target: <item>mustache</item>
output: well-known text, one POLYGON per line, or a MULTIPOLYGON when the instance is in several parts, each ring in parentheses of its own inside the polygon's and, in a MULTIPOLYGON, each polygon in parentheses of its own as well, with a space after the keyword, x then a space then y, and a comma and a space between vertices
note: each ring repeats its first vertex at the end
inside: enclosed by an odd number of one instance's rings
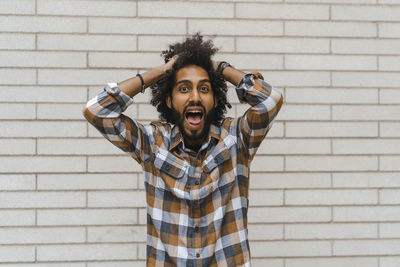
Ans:
POLYGON ((203 111, 203 114, 207 113, 205 112, 206 110, 203 104, 199 102, 197 103, 193 102, 189 102, 184 108, 183 113, 182 115, 186 113, 187 109, 190 107, 201 107, 203 111))

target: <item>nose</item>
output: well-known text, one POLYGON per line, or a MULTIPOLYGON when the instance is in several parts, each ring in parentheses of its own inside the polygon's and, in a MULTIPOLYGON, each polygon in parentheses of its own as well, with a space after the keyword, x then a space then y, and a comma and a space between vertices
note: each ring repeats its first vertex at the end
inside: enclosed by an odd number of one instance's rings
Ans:
POLYGON ((190 97, 190 102, 192 102, 196 103, 200 102, 200 95, 197 89, 193 89, 191 92, 190 97))

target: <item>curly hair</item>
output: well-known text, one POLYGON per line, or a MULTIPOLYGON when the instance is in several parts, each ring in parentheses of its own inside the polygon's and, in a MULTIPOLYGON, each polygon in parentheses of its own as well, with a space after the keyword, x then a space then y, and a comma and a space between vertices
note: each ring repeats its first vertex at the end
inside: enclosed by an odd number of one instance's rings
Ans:
POLYGON ((213 116, 211 123, 218 125, 223 121, 226 111, 226 107, 231 107, 226 96, 227 90, 227 86, 221 74, 216 72, 213 67, 212 59, 211 58, 218 50, 214 45, 212 40, 203 41, 203 37, 198 32, 190 38, 187 38, 183 43, 176 43, 169 45, 169 49, 162 52, 161 55, 164 59, 166 63, 175 55, 179 55, 171 70, 167 72, 165 76, 151 87, 152 91, 152 95, 151 104, 157 108, 160 120, 175 124, 177 123, 174 118, 172 110, 166 104, 167 96, 172 96, 172 89, 176 82, 176 73, 182 68, 193 64, 202 68, 207 72, 210 79, 213 92, 218 102, 215 108, 215 116, 213 116))

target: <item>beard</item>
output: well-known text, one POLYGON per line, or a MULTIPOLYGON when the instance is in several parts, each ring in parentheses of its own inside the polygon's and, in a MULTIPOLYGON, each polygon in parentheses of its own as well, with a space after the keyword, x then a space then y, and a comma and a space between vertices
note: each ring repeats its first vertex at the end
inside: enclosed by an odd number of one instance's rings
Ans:
POLYGON ((198 141, 203 140, 206 138, 209 132, 211 124, 215 115, 215 110, 214 106, 206 115, 206 110, 204 106, 200 103, 189 103, 184 109, 182 114, 178 111, 172 106, 172 114, 174 123, 178 126, 184 140, 198 141), (188 132, 184 127, 185 114, 188 107, 192 107, 194 106, 198 106, 202 108, 203 110, 204 121, 204 125, 201 131, 200 132, 194 131, 190 131, 188 132))

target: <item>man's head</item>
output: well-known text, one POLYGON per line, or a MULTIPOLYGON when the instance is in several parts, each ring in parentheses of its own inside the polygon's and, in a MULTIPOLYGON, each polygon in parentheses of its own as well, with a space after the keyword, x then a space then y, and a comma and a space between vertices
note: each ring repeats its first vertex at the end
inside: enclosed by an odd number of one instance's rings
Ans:
POLYGON ((222 76, 214 70, 213 63, 211 58, 217 51, 211 40, 203 41, 202 36, 197 34, 183 42, 170 45, 168 50, 162 52, 166 63, 174 56, 179 55, 171 71, 166 74, 164 78, 152 86, 152 98, 151 103, 155 106, 160 113, 160 119, 175 124, 179 126, 185 140, 203 140, 208 133, 211 123, 218 125, 222 120, 226 111, 226 106, 229 106, 226 96, 227 88, 226 84, 222 76))

